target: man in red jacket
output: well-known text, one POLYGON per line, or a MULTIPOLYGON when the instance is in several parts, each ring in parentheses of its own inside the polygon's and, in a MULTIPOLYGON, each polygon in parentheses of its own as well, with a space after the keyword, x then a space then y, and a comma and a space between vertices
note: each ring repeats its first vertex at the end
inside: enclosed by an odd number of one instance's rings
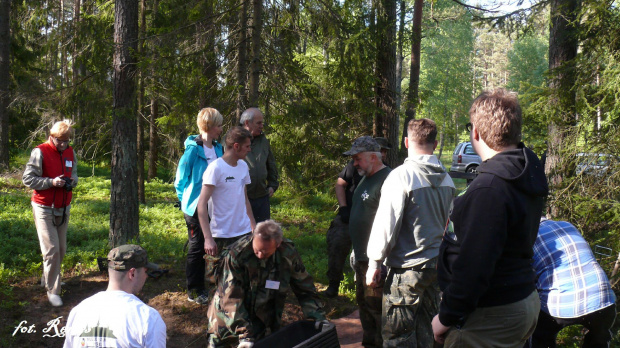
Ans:
POLYGON ((69 145, 72 129, 72 121, 64 120, 55 123, 51 129, 48 141, 33 149, 22 178, 23 183, 28 187, 34 190, 31 199, 35 224, 37 231, 43 258, 43 274, 41 282, 46 288, 49 301, 55 307, 62 306, 61 291, 61 263, 66 251, 66 234, 70 211, 70 205, 72 197, 72 189, 77 183, 77 163, 73 149, 69 145))

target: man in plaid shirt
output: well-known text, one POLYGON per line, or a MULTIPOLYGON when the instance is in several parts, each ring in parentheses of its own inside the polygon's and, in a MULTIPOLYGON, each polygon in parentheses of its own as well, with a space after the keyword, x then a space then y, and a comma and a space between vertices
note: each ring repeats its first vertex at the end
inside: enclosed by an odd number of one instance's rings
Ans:
POLYGON ((536 329, 526 346, 533 347, 556 347, 556 338, 559 331, 566 326, 580 324, 589 330, 584 339, 583 347, 608 347, 612 336, 611 328, 616 317, 615 295, 606 274, 597 262, 588 244, 574 226, 567 222, 549 220, 542 217, 538 235, 534 245, 534 265, 537 275, 537 288, 541 303, 541 308, 536 329))

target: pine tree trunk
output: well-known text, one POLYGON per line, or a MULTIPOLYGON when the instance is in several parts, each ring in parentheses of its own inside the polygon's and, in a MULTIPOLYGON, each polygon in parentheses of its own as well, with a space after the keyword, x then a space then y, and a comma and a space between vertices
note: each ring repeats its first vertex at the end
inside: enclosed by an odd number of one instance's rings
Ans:
POLYGON ((8 111, 9 95, 10 50, 10 10, 11 0, 0 0, 0 172, 9 168, 9 116, 8 111))
POLYGON ((263 22, 262 18, 263 14, 263 7, 262 0, 253 0, 253 15, 252 46, 252 50, 251 71, 249 87, 249 106, 258 107, 259 89, 261 66, 261 39, 263 22))
POLYGON ((246 40, 247 36, 247 0, 241 0, 241 8, 239 14, 239 31, 237 37, 237 55, 238 59, 237 66, 237 81, 238 89, 236 113, 237 124, 240 119, 241 114, 245 109, 247 105, 246 87, 247 75, 247 44, 246 40))
POLYGON ((202 77, 199 92, 199 108, 201 109, 209 106, 219 108, 218 102, 217 77, 217 66, 215 41, 216 33, 214 22, 212 18, 214 11, 214 1, 206 0, 204 3, 204 12, 206 20, 197 23, 197 31, 198 29, 197 42, 198 46, 202 51, 200 58, 200 63, 202 67, 202 77))
POLYGON ((150 128, 149 137, 149 157, 148 180, 150 181, 157 177, 158 146, 159 141, 158 134, 157 126, 156 124, 158 116, 159 107, 158 99, 154 96, 151 100, 151 107, 149 121, 150 128))
MULTIPOLYGON (((375 121, 376 131, 375 136, 382 136, 387 138, 390 143, 394 144, 398 143, 399 119, 395 108, 396 76, 396 47, 395 43, 396 35, 396 0, 382 0, 378 3, 377 16, 377 29, 379 33, 379 45, 377 53, 378 88, 377 91, 377 105, 378 113, 375 121)), ((389 166, 395 168, 398 164, 398 155, 396 151, 388 151, 387 162, 389 166)))
MULTIPOLYGON (((407 130, 409 121, 415 118, 419 100, 419 86, 421 43, 422 22, 423 8, 424 0, 415 0, 413 17, 411 38, 412 42, 411 51, 410 76, 409 87, 406 100, 407 107, 406 108, 405 119, 402 132, 402 140, 407 136, 407 130)), ((407 150, 404 146, 404 142, 400 142, 400 155, 403 159, 407 157, 407 150)))
MULTIPOLYGON (((157 175, 158 149, 159 142, 157 125, 158 113, 159 109, 158 96, 156 63, 158 58, 157 49, 157 40, 155 40, 152 49, 152 59, 150 75, 151 84, 150 91, 151 98, 150 103, 151 107, 149 119, 149 156, 148 179, 149 181, 154 179, 157 175)), ((152 19, 152 23, 153 28, 156 28, 158 13, 158 5, 159 1, 155 0, 153 3, 152 19)))
MULTIPOLYGON (((138 192, 139 202, 146 205, 145 194, 145 186, 144 159, 145 155, 144 132, 145 104, 144 105, 145 90, 144 71, 141 69, 139 77, 138 113, 137 114, 137 163, 138 185, 138 192)), ((140 22, 139 31, 140 42, 138 47, 141 60, 145 52, 145 41, 144 41, 146 29, 146 0, 141 0, 140 22)))
POLYGON ((396 110, 400 115, 400 109, 402 98, 401 93, 402 71, 402 64, 404 60, 403 52, 404 38, 404 32, 406 9, 406 4, 404 0, 400 0, 400 13, 399 18, 398 39, 397 47, 396 66, 396 110))
POLYGON ((131 0, 117 0, 115 4, 114 47, 113 65, 114 69, 114 90, 111 174, 110 223, 109 243, 111 247, 125 244, 139 235, 139 212, 138 207, 136 139, 137 139, 135 82, 136 74, 136 57, 138 37, 138 2, 131 0))
MULTIPOLYGON (((549 139, 548 144, 548 152, 545 171, 549 179, 550 187, 552 191, 561 185, 565 177, 570 176, 573 171, 569 168, 562 168, 560 164, 561 150, 566 140, 567 133, 576 122, 576 96, 573 88, 575 81, 575 75, 573 61, 577 54, 578 44, 576 20, 579 9, 579 0, 551 0, 549 44, 549 69, 551 74, 550 87, 552 92, 550 99, 554 114, 548 128, 549 139)), ((559 212, 557 207, 551 206, 550 212, 553 217, 558 217, 559 212)))
MULTIPOLYGON (((82 124, 81 115, 81 104, 80 87, 77 85, 80 78, 80 59, 78 59, 80 47, 79 43, 81 38, 80 35, 81 2, 80 0, 79 0, 74 0, 73 19, 73 35, 72 58, 72 83, 76 97, 74 108, 73 121, 80 126, 82 124)), ((76 147, 81 147, 81 136, 76 136, 76 147)), ((84 128, 79 127, 79 133, 84 128)))

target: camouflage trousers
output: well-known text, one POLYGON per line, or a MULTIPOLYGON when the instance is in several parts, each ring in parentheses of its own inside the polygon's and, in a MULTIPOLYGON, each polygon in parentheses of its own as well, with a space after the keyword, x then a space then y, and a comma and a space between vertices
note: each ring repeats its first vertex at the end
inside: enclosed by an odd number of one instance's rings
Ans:
POLYGON ((330 284, 342 281, 344 278, 343 274, 345 262, 347 260, 352 246, 347 223, 342 222, 341 218, 337 215, 331 223, 326 235, 328 256, 328 265, 327 276, 330 284))
POLYGON ((440 300, 440 292, 437 280, 436 259, 431 259, 423 265, 405 269, 390 268, 385 283, 383 293, 382 320, 382 327, 383 347, 416 348, 427 348, 436 346, 434 339, 431 323, 433 318, 437 313, 440 300))
POLYGON ((374 288, 367 286, 365 282, 368 265, 368 261, 362 261, 356 263, 354 267, 356 275, 356 300, 358 304, 360 320, 363 330, 362 346, 366 348, 373 347, 379 348, 382 346, 381 329, 382 292, 383 284, 379 284, 379 286, 374 288))
POLYGON ((217 246, 218 255, 216 256, 204 255, 205 263, 205 279, 210 287, 216 285, 217 276, 216 272, 219 264, 220 258, 224 249, 238 240, 247 235, 251 232, 234 237, 230 238, 213 238, 217 246))

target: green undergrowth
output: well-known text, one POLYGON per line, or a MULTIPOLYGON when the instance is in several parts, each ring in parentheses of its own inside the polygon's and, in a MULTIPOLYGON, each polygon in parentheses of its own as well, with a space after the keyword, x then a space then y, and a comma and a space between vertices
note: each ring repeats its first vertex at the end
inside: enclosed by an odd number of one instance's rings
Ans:
MULTIPOLYGON (((105 257, 109 250, 108 244, 111 173, 108 168, 92 167, 80 163, 78 170, 79 184, 74 190, 67 236, 67 252, 62 266, 64 275, 80 275, 97 269, 96 257, 105 257)), ((21 173, 0 176, 0 285, 0 296, 10 305, 12 289, 10 285, 30 277, 37 277, 42 269, 39 243, 30 205, 30 191, 21 184, 21 173)), ((272 198, 272 218, 283 225, 286 237, 294 241, 310 274, 320 283, 326 284, 327 261, 325 235, 331 221, 335 215, 336 201, 333 192, 298 193, 287 187, 281 187, 272 198)), ((173 185, 158 179, 145 184, 146 204, 140 204, 140 233, 137 242, 148 250, 152 259, 166 267, 184 263, 186 255, 184 246, 188 236, 182 212, 173 206, 177 200, 173 185)), ((343 290, 353 299, 351 270, 343 283, 343 290)))

